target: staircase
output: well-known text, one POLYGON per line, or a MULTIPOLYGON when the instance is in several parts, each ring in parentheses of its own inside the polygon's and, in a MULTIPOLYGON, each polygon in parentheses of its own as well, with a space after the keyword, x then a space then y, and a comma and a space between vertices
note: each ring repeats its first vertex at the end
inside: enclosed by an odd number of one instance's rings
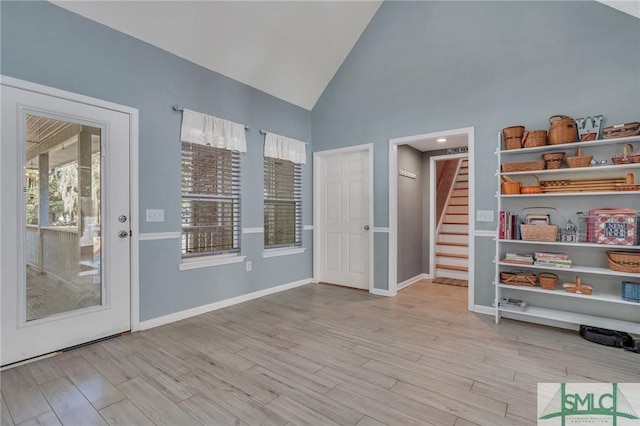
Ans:
POLYGON ((440 218, 436 233, 436 262, 435 278, 440 277, 468 280, 468 190, 469 186, 468 173, 468 161, 465 157, 459 163, 456 175, 452 185, 442 214, 440 218))

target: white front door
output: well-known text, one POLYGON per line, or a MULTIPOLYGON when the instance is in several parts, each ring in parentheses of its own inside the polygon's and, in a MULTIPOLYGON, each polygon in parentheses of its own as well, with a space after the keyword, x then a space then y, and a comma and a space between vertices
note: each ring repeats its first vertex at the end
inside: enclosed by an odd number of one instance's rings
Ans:
POLYGON ((3 84, 1 93, 2 121, 0 152, 0 214, 1 340, 0 365, 6 365, 125 331, 130 330, 130 241, 129 168, 130 118, 128 114, 18 88, 3 84))
POLYGON ((363 289, 369 289, 369 267, 370 211, 370 186, 369 155, 367 151, 319 156, 318 206, 319 248, 319 281, 334 284, 363 289))

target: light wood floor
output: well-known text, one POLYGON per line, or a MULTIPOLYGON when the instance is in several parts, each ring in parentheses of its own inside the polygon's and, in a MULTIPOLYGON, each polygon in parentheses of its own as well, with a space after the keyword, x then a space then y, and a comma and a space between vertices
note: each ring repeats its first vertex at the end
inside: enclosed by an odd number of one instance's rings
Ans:
POLYGON ((374 297, 364 292, 326 285, 309 285, 157 328, 109 340, 2 372, 2 425, 200 425, 256 425, 261 424, 358 425, 532 425, 536 423, 536 382, 640 382, 640 355, 585 342, 573 332, 507 320, 496 326, 491 317, 469 313, 466 309, 466 288, 438 285, 423 281, 401 291, 396 298, 374 297))

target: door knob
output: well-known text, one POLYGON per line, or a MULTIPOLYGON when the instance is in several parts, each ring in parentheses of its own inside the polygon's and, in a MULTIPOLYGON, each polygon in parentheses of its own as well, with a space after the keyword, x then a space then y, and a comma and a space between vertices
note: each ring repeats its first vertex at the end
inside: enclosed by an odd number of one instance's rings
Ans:
POLYGON ((369 225, 365 225, 364 228, 364 230, 369 230, 370 229, 369 225))
POLYGON ((129 232, 124 230, 122 230, 118 232, 118 236, 121 238, 127 238, 125 237, 129 236, 129 232))

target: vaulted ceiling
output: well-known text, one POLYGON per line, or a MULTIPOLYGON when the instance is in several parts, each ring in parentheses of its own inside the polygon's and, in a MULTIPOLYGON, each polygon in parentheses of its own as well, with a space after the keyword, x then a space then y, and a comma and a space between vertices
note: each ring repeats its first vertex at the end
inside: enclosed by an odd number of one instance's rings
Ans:
MULTIPOLYGON (((382 1, 166 1, 141 1, 53 1, 54 4, 144 41, 183 58, 306 109, 310 111, 380 6, 382 1)), ((600 2, 640 18, 640 0, 602 0, 600 2)))

